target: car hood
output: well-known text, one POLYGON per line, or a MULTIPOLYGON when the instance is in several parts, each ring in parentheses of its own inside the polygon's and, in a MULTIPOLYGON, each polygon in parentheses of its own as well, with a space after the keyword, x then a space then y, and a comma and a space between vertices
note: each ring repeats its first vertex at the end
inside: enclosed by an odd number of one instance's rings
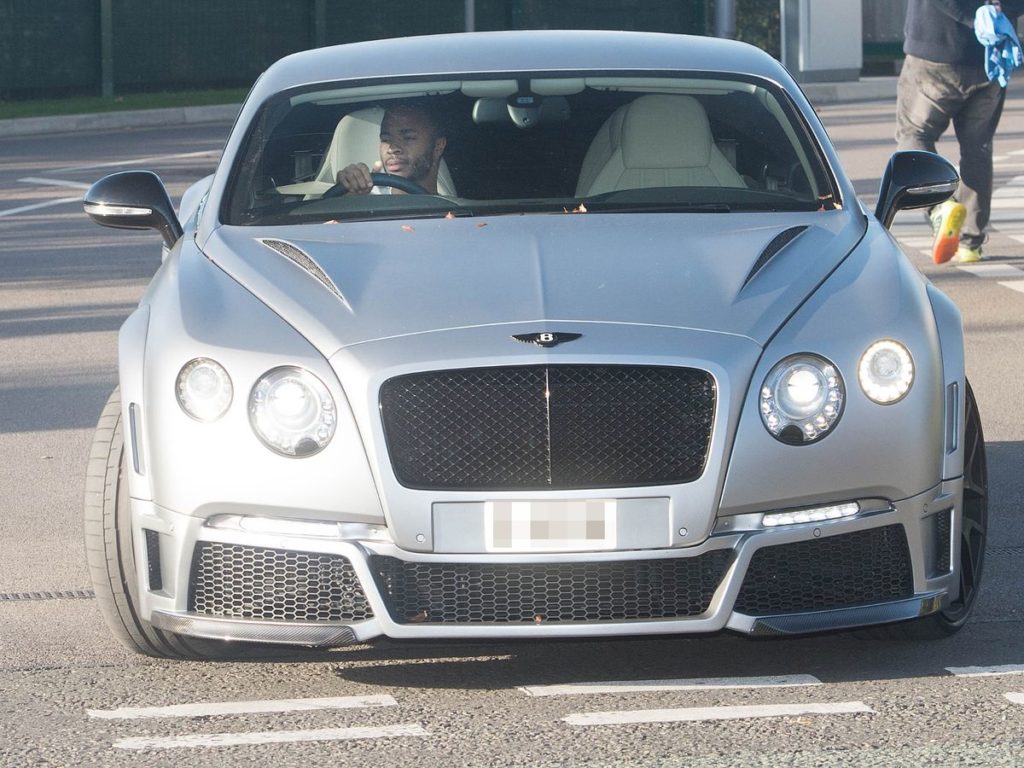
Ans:
POLYGON ((408 335, 493 325, 542 321, 558 325, 597 322, 696 330, 747 337, 762 347, 793 312, 835 268, 865 234, 864 217, 845 210, 805 214, 590 214, 361 222, 265 228, 220 226, 202 246, 207 256, 317 345, 326 356, 351 345, 408 335))

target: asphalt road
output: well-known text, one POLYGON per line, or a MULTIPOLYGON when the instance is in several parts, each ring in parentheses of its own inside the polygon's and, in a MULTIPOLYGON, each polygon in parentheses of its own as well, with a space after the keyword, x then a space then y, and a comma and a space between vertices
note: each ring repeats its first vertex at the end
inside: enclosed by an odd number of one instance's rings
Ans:
MULTIPOLYGON (((961 306, 966 324, 969 375, 977 393, 987 436, 992 505, 986 583, 973 621, 953 639, 924 644, 849 633, 783 641, 755 641, 735 636, 490 644, 382 644, 238 664, 165 662, 129 655, 108 636, 89 592, 81 530, 81 504, 91 429, 115 380, 116 332, 159 263, 157 235, 100 229, 87 220, 78 201, 85 186, 106 172, 140 166, 158 171, 174 196, 211 169, 229 126, 221 124, 0 140, 0 765, 411 765, 690 765, 1016 765, 1024 747, 1024 607, 1019 593, 1024 568, 1022 371, 1024 356, 1024 90, 1012 91, 998 140, 996 227, 981 268, 935 267, 927 259, 928 231, 919 215, 901 214, 893 229, 916 264, 961 306), (609 713, 688 708, 689 721, 614 724, 609 713), (689 680, 690 686, 595 689, 531 689, 595 681, 689 680), (715 712, 742 716, 737 719, 705 720, 715 712), (233 702, 230 712, 207 705, 233 702)), ((892 102, 825 107, 820 111, 863 198, 872 199, 892 143, 892 102)))

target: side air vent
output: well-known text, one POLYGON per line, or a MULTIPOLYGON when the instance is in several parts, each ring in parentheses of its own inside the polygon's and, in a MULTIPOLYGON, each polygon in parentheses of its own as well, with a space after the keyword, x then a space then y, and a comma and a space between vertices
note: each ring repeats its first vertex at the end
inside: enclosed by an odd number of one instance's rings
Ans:
POLYGON ((807 226, 797 226, 786 229, 780 233, 768 243, 754 264, 744 281, 744 286, 776 255, 786 246, 807 229, 807 226))
POLYGON ((163 590, 159 540, 159 532, 148 529, 143 529, 145 535, 148 585, 150 591, 159 591, 163 590))
POLYGON ((269 248, 284 256, 320 282, 341 300, 345 301, 344 297, 330 278, 308 254, 296 246, 288 242, 274 239, 262 239, 261 242, 269 248))

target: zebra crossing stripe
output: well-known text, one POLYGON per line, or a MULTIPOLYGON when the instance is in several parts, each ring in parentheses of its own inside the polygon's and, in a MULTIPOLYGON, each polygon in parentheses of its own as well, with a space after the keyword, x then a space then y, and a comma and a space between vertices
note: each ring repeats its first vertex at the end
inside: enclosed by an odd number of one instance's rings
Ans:
POLYGON ((532 686, 522 686, 517 689, 534 697, 585 694, 629 693, 655 691, 683 691, 802 686, 820 685, 821 681, 812 675, 779 675, 775 676, 720 678, 673 679, 636 681, 614 681, 532 686))
POLYGON ((873 714, 873 710, 862 702, 855 702, 728 706, 646 710, 594 712, 570 714, 562 719, 571 725, 584 726, 650 723, 714 721, 741 719, 788 717, 808 715, 873 714))
POLYGON ((333 741, 411 736, 429 736, 428 732, 417 724, 401 724, 381 727, 357 727, 304 730, 206 734, 165 737, 137 737, 121 739, 114 743, 114 747, 120 749, 164 749, 230 746, 321 741, 333 741))
POLYGON ((369 696, 359 696, 227 702, 214 702, 176 705, 161 707, 122 708, 110 710, 86 710, 90 717, 101 719, 131 719, 192 717, 300 711, 383 707, 398 705, 391 695, 373 695, 369 696))
POLYGON ((956 265, 962 270, 978 277, 989 279, 1024 279, 1024 271, 1007 264, 995 264, 975 263, 971 264, 956 265))

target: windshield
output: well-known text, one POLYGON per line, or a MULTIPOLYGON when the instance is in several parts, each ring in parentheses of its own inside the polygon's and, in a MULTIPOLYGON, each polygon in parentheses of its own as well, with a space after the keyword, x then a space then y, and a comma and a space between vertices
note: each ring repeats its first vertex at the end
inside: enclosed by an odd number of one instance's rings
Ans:
POLYGON ((225 223, 239 225, 322 223, 327 221, 572 212, 657 212, 808 211, 839 206, 837 192, 820 151, 799 114, 774 86, 761 80, 709 75, 513 74, 491 77, 349 85, 338 83, 283 94, 264 105, 253 122, 234 167, 221 214, 225 223))

